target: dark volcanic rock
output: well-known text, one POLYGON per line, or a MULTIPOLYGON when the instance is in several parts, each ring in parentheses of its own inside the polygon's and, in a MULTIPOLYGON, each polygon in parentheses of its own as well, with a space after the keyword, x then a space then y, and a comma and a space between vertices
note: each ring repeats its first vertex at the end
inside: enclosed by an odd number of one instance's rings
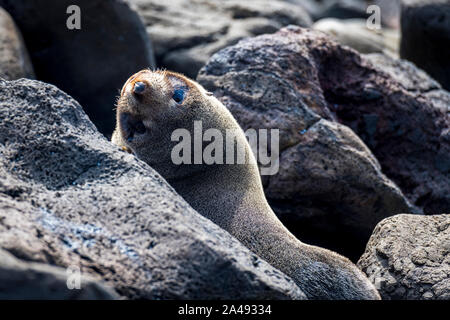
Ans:
POLYGON ((0 4, 10 13, 21 30, 31 57, 38 79, 55 85, 70 94, 82 104, 86 112, 102 133, 107 135, 112 133, 115 123, 114 104, 120 88, 130 75, 141 69, 154 66, 152 48, 144 27, 137 14, 120 0, 57 0, 0 0, 0 4), (65 12, 71 4, 79 5, 81 12, 81 30, 69 30, 65 24, 70 15, 65 12))
POLYGON ((365 252, 357 264, 368 275, 379 291, 383 299, 443 299, 450 300, 450 214, 423 216, 401 214, 384 220, 378 224, 368 244, 365 252))
POLYGON ((401 27, 402 35, 401 39, 400 52, 402 58, 412 61, 419 67, 427 72, 440 83, 445 89, 450 90, 450 4, 448 0, 402 0, 401 27))
POLYGON ((425 213, 446 212, 450 211, 450 194, 447 189, 450 184, 450 94, 424 72, 407 61, 393 59, 384 55, 373 54, 365 56, 376 68, 380 72, 390 75, 392 83, 396 82, 401 85, 400 91, 392 85, 392 93, 386 90, 383 108, 389 112, 383 117, 389 117, 391 122, 386 123, 379 129, 379 142, 375 145, 371 145, 386 174, 397 183, 408 196, 410 200, 423 209, 425 213), (393 106, 400 106, 402 112, 396 115, 393 106))
POLYGON ((283 26, 290 24, 294 24, 306 27, 312 22, 309 16, 300 6, 277 0, 254 0, 250 1, 230 0, 203 0, 199 1, 181 0, 162 1, 158 0, 125 0, 132 5, 141 16, 154 45, 156 58, 159 66, 183 73, 191 78, 195 78, 199 70, 213 54, 221 49, 234 44, 243 38, 266 33, 273 33, 283 26))
POLYGON ((0 7, 0 78, 3 78, 7 80, 13 80, 21 78, 33 78, 35 77, 32 65, 31 64, 27 50, 23 41, 21 33, 8 13, 0 7))
POLYGON ((122 152, 101 135, 83 112, 81 106, 54 86, 31 80, 0 81, 0 200, 0 247, 22 260, 49 264, 62 267, 79 266, 82 274, 103 280, 126 298, 177 299, 301 299, 305 297, 292 280, 257 257, 226 232, 196 212, 150 167, 130 154, 122 152))
POLYGON ((15 258, 12 254, 0 249, 0 299, 38 299, 42 300, 65 299, 95 300, 104 299, 117 299, 118 295, 111 289, 104 286, 100 283, 91 279, 84 277, 80 277, 79 282, 80 288, 75 287, 71 289, 68 288, 68 274, 65 269, 52 266, 46 264, 25 262, 15 258))
POLYGON ((280 128, 281 169, 279 175, 263 178, 267 197, 279 217, 302 240, 319 244, 340 252, 346 246, 360 249, 352 252, 353 259, 364 249, 365 242, 371 234, 368 230, 384 217, 403 212, 414 212, 400 192, 377 168, 377 162, 366 156, 367 163, 372 163, 370 172, 364 167, 358 169, 359 163, 352 157, 339 157, 347 148, 348 141, 338 140, 335 145, 343 150, 338 153, 333 149, 314 144, 307 149, 301 148, 301 144, 308 140, 308 130, 322 118, 347 125, 365 142, 379 161, 383 172, 398 185, 414 203, 429 212, 444 212, 450 209, 449 178, 449 121, 448 108, 450 97, 438 84, 409 64, 384 58, 397 75, 393 76, 372 64, 369 59, 346 47, 342 47, 321 33, 290 26, 274 34, 244 40, 217 53, 200 72, 198 80, 229 108, 243 128, 280 128), (322 153, 312 174, 301 172, 306 152, 312 148, 322 153), (370 219, 370 223, 358 226, 353 217, 370 219), (330 161, 339 164, 339 168, 353 168, 350 174, 326 163, 330 161), (375 176, 368 174, 379 171, 375 176), (365 235, 356 237, 351 234, 365 235))

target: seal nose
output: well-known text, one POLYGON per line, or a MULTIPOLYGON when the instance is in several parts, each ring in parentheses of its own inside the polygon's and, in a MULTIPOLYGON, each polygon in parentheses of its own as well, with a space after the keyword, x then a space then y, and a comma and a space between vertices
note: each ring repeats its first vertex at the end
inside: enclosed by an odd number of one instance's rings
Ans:
POLYGON ((133 93, 140 95, 144 92, 146 88, 146 84, 142 82, 139 81, 135 83, 133 89, 133 93))

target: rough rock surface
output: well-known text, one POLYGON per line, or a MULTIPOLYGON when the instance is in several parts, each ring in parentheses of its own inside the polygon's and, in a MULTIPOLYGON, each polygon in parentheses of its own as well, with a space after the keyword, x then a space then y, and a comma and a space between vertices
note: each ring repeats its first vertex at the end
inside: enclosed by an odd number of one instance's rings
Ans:
POLYGON ((22 79, 17 81, 0 81, 0 207, 0 248, 9 252, 19 259, 63 267, 79 266, 82 274, 103 280, 121 295, 130 298, 175 299, 300 299, 306 298, 292 280, 257 257, 226 232, 196 212, 149 166, 109 143, 96 129, 83 112, 81 106, 56 87, 36 81, 22 79))
MULTIPOLYGON (((381 164, 386 175, 396 182, 415 204, 424 208, 426 212, 446 212, 450 205, 450 196, 447 191, 450 180, 448 173, 450 169, 449 116, 450 94, 441 88, 438 83, 406 61, 395 60, 385 56, 375 55, 363 56, 350 49, 339 45, 321 33, 290 26, 275 34, 262 36, 242 41, 237 45, 221 51, 212 58, 198 79, 223 98, 234 96, 249 110, 251 106, 257 116, 259 109, 268 111, 259 115, 267 121, 276 109, 269 113, 270 107, 287 104, 286 108, 298 100, 306 105, 306 109, 318 116, 347 125, 367 144, 381 164), (238 95, 238 85, 248 92, 238 95), (261 77, 250 86, 250 81, 257 75, 261 77), (262 91, 266 77, 268 90, 262 91), (290 101, 287 93, 296 94, 290 101), (285 93, 280 91, 279 87, 289 91, 285 93)), ((292 136, 305 126, 293 127, 290 119, 292 136)), ((250 118, 242 122, 245 127, 250 118)), ((253 124, 261 122, 256 119, 253 124)))
POLYGON ((390 115, 394 120, 394 128, 384 128, 377 136, 388 134, 382 138, 376 147, 374 153, 380 161, 386 174, 395 181, 414 203, 423 209, 425 213, 432 214, 439 212, 450 212, 450 195, 448 188, 450 181, 450 94, 424 72, 416 68, 413 64, 403 60, 396 60, 380 54, 371 54, 364 57, 374 65, 379 72, 383 71, 401 86, 401 94, 394 87, 392 93, 385 91, 386 99, 383 108, 388 109, 394 100, 400 108, 404 103, 402 115, 390 115), (397 141, 387 145, 388 138, 392 133, 397 141), (394 155, 398 155, 398 160, 394 159, 394 155), (389 156, 389 149, 394 152, 389 156), (400 125, 400 121, 405 123, 400 125), (382 142, 385 146, 381 146, 382 142))
POLYGON ((75 3, 71 0, 0 0, 0 4, 11 14, 23 34, 38 79, 53 84, 68 93, 81 103, 88 115, 102 133, 110 135, 114 129, 115 119, 113 108, 119 90, 130 75, 141 69, 155 66, 150 41, 144 27, 137 14, 125 3, 119 0, 80 0, 75 2, 80 8, 81 14, 81 29, 69 30, 66 25, 68 19, 74 13, 66 14, 67 8, 75 3))
POLYGON ((118 295, 111 289, 104 286, 100 283, 91 279, 84 277, 80 277, 80 279, 74 279, 72 290, 68 288, 68 280, 70 285, 72 280, 67 275, 71 276, 65 269, 52 266, 46 264, 25 262, 15 258, 12 254, 0 249, 0 299, 38 299, 43 300, 62 299, 66 300, 71 299, 90 300, 109 299, 117 299, 118 295))
POLYGON ((450 90, 450 2, 446 0, 402 0, 401 27, 402 35, 401 39, 400 52, 402 58, 412 61, 420 68, 426 71, 435 79, 440 82, 445 89, 450 90))
POLYGON ((365 252, 357 264, 369 277, 379 291, 383 299, 426 299, 445 299, 450 300, 450 214, 424 216, 401 214, 386 219, 378 224, 368 244, 365 252))
POLYGON ((140 15, 147 27, 148 33, 153 42, 158 66, 183 73, 190 77, 195 78, 199 69, 203 66, 213 53, 227 46, 234 44, 239 40, 246 37, 267 33, 273 33, 283 26, 290 24, 308 26, 312 23, 309 16, 300 6, 277 0, 254 0, 250 1, 228 0, 201 0, 197 1, 183 0, 160 1, 156 0, 127 0, 140 15))
POLYGON ((283 222, 302 240, 325 246, 354 258, 363 251, 370 232, 361 232, 363 227, 374 228, 374 224, 360 227, 353 221, 354 217, 370 217, 372 224, 387 216, 404 212, 416 212, 407 202, 400 191, 383 175, 382 171, 399 186, 414 203, 428 212, 444 212, 450 208, 449 181, 449 119, 448 110, 450 95, 434 81, 408 63, 396 62, 386 57, 382 59, 398 74, 394 76, 371 64, 371 60, 346 47, 340 46, 322 33, 291 26, 271 35, 266 35, 244 40, 215 54, 199 74, 198 81, 211 91, 229 108, 243 128, 280 128, 281 169, 277 175, 263 178, 266 194, 272 206, 283 222), (308 139, 309 129, 322 118, 347 125, 366 143, 380 163, 382 170, 369 157, 365 160, 372 165, 372 170, 361 169, 353 158, 339 157, 347 148, 348 140, 335 145, 342 153, 323 148, 320 144, 312 145, 321 155, 317 159, 313 176, 301 171, 306 152, 299 143, 308 139), (342 251, 345 246, 351 248, 355 246, 359 249, 350 254, 342 251), (329 234, 327 243, 322 242, 325 232, 329 234), (365 234, 355 242, 355 234, 365 234), (335 162, 332 166, 326 162, 335 162), (368 174, 379 171, 376 175, 368 174))
POLYGON ((7 80, 13 80, 21 78, 33 78, 35 77, 32 65, 20 31, 16 26, 14 22, 8 13, 0 7, 0 78, 3 78, 7 80))

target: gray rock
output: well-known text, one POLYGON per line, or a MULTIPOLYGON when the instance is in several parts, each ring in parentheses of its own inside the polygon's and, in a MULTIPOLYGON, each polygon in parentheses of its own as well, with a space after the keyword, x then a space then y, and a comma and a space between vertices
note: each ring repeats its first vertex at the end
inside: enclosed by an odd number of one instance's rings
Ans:
POLYGON ((243 38, 250 37, 256 34, 271 33, 276 32, 281 26, 278 22, 272 21, 265 18, 255 17, 257 18, 250 18, 235 20, 227 27, 227 34, 212 42, 208 42, 184 49, 180 49, 168 52, 163 59, 162 64, 172 70, 180 71, 185 74, 194 78, 206 62, 213 54, 221 49, 234 44, 243 38))
POLYGON ((378 224, 368 244, 365 252, 357 264, 368 276, 378 289, 383 299, 387 300, 394 299, 419 299, 423 300, 438 299, 450 300, 450 214, 423 216, 400 214, 386 219, 378 224))
POLYGON ((368 6, 373 5, 377 5, 380 9, 382 26, 390 28, 398 29, 400 21, 400 0, 284 0, 284 1, 301 6, 303 8, 310 14, 314 21, 326 18, 335 18, 341 20, 341 21, 349 19, 367 19, 371 14, 367 13, 368 6))
POLYGON ((33 67, 30 61, 29 56, 21 35, 20 31, 16 26, 14 22, 8 13, 0 7, 0 78, 3 78, 7 80, 13 80, 21 78, 35 78, 33 67))
MULTIPOLYGON (((440 85, 435 80, 431 79, 426 72, 418 68, 412 63, 406 60, 394 59, 384 54, 378 54, 368 54, 364 56, 370 62, 379 69, 381 69, 403 86, 407 91, 414 92, 419 92, 428 98, 428 94, 433 92, 442 91, 440 85)), ((449 111, 449 110, 445 100, 438 104, 434 104, 434 107, 441 109, 441 111, 445 113, 449 111)))
POLYGON ((242 19, 256 17, 264 17, 276 21, 282 25, 294 24, 305 27, 309 26, 311 23, 311 19, 307 13, 298 6, 291 5, 283 1, 276 0, 274 1, 261 0, 245 1, 245 2, 237 0, 220 0, 216 3, 220 3, 221 8, 235 19, 242 19))
MULTIPOLYGON (((409 109, 415 111, 408 117, 407 128, 401 129, 398 123, 394 125, 400 131, 394 132, 394 136, 401 137, 400 141, 391 147, 394 151, 399 145, 403 145, 402 152, 407 152, 408 156, 400 154, 399 159, 394 159, 380 145, 375 153, 389 176, 393 179, 416 205, 423 208, 425 213, 430 214, 437 212, 448 212, 450 208, 450 195, 447 191, 450 180, 450 137, 449 133, 450 121, 450 94, 424 72, 406 60, 397 60, 385 55, 374 54, 364 56, 379 70, 385 73, 402 86, 402 96, 393 95, 395 101, 404 95, 404 100, 398 100, 399 105, 404 104, 405 111, 409 109), (421 154, 413 150, 420 150, 421 154)), ((397 122, 401 121, 401 116, 397 115, 397 122)))
MULTIPOLYGON (((217 96, 233 114, 244 129, 280 129, 280 171, 274 176, 262 176, 266 195, 272 207, 283 223, 302 241, 331 249, 356 261, 362 253, 375 225, 385 217, 402 212, 417 212, 395 184, 383 174, 379 163, 362 141, 347 127, 331 123, 338 122, 353 126, 349 119, 339 114, 340 105, 372 106, 375 102, 370 96, 357 98, 363 90, 352 92, 348 95, 344 88, 355 90, 354 81, 366 74, 357 69, 370 70, 355 51, 341 46, 327 38, 323 33, 290 26, 272 35, 266 35, 244 40, 215 54, 199 74, 198 81, 217 96)), ((382 110, 376 112, 372 111, 359 116, 368 126, 372 137, 377 131, 377 126, 371 124, 377 116, 382 117, 382 110)), ((375 78, 378 71, 372 70, 375 78)))
POLYGON ((17 259, 9 253, 0 249, 0 299, 7 299, 22 300, 26 299, 53 300, 66 300, 70 299, 85 300, 105 300, 118 299, 119 297, 111 288, 105 287, 102 283, 87 277, 82 276, 78 279, 72 279, 72 271, 76 271, 76 269, 67 271, 65 269, 44 264, 27 262, 17 259))
POLYGON ((402 35, 401 39, 400 54, 402 58, 412 61, 420 68, 427 72, 443 86, 446 90, 450 90, 450 50, 450 2, 447 0, 402 0, 401 27, 402 35))
POLYGON ((340 19, 365 18, 369 16, 366 12, 367 6, 368 6, 367 1, 357 0, 326 0, 322 2, 322 7, 319 13, 314 17, 317 19, 321 19, 329 17, 340 19))
POLYGON ((332 18, 326 18, 318 21, 313 24, 312 29, 322 31, 330 35, 338 42, 343 45, 346 45, 356 50, 361 53, 384 53, 392 56, 398 58, 399 53, 399 42, 400 36, 398 30, 392 30, 384 28, 379 31, 368 29, 366 25, 366 20, 360 19, 356 19, 340 20, 332 18))
POLYGON ((296 144, 285 149, 280 157, 280 171, 276 176, 270 177, 264 189, 281 221, 301 239, 307 239, 308 243, 316 244, 334 249, 356 261, 363 251, 369 237, 377 223, 384 218, 402 210, 412 210, 408 202, 395 184, 384 175, 378 162, 363 142, 346 126, 322 119, 309 127, 296 144))
POLYGON ((67 19, 72 15, 66 13, 68 7, 75 3, 71 0, 0 0, 0 5, 9 12, 22 32, 38 79, 55 85, 71 95, 82 104, 86 112, 101 132, 106 135, 111 135, 115 124, 115 115, 112 109, 120 89, 129 76, 141 69, 155 66, 151 44, 144 27, 138 16, 127 4, 120 0, 79 0, 75 2, 81 10, 81 29, 69 30, 66 25, 67 19))
POLYGON ((296 24, 302 26, 310 26, 312 22, 308 14, 300 6, 277 0, 257 0, 249 1, 227 0, 203 0, 199 1, 175 0, 165 2, 153 0, 127 0, 141 16, 147 27, 148 32, 154 44, 158 66, 183 73, 190 77, 195 78, 199 70, 206 62, 212 54, 223 48, 234 44, 239 40, 246 37, 267 33, 273 33, 283 26, 290 24, 296 24))
POLYGON ((304 295, 292 280, 257 257, 226 232, 196 212, 150 167, 130 154, 121 151, 106 140, 95 128, 76 101, 52 85, 30 80, 0 81, 0 196, 0 247, 20 259, 63 267, 79 266, 82 274, 100 279, 127 298, 170 299, 305 299, 304 295))
POLYGON ((236 100, 238 104, 229 108, 235 110, 243 109, 236 116, 244 126, 254 121, 270 126, 271 119, 282 115, 285 120, 281 127, 286 128, 291 134, 286 133, 283 147, 292 145, 295 131, 306 129, 315 116, 303 111, 298 120, 291 115, 297 111, 292 106, 307 104, 301 110, 310 110, 321 117, 347 125, 366 143, 380 163, 384 173, 395 182, 414 204, 424 209, 425 213, 444 212, 450 211, 450 196, 447 190, 450 183, 450 94, 435 81, 410 63, 380 55, 363 56, 350 49, 339 45, 320 33, 291 27, 274 34, 249 39, 220 52, 211 59, 199 79, 226 101, 236 100), (278 111, 280 105, 287 105, 288 111, 282 113, 278 111), (263 92, 263 87, 274 88, 263 92), (244 114, 252 111, 251 117, 244 114), (248 92, 243 95, 239 90, 248 92), (270 111, 258 112, 259 109, 270 111))

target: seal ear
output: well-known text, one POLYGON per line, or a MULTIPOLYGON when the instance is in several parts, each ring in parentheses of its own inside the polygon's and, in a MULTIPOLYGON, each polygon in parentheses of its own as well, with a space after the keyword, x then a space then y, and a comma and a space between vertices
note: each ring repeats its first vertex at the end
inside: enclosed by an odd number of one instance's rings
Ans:
POLYGON ((167 75, 167 78, 173 89, 183 89, 186 91, 188 91, 189 87, 188 83, 181 77, 174 75, 167 75))
POLYGON ((182 104, 189 90, 189 84, 181 77, 174 75, 168 75, 167 78, 171 86, 172 90, 172 99, 178 104, 182 104))

